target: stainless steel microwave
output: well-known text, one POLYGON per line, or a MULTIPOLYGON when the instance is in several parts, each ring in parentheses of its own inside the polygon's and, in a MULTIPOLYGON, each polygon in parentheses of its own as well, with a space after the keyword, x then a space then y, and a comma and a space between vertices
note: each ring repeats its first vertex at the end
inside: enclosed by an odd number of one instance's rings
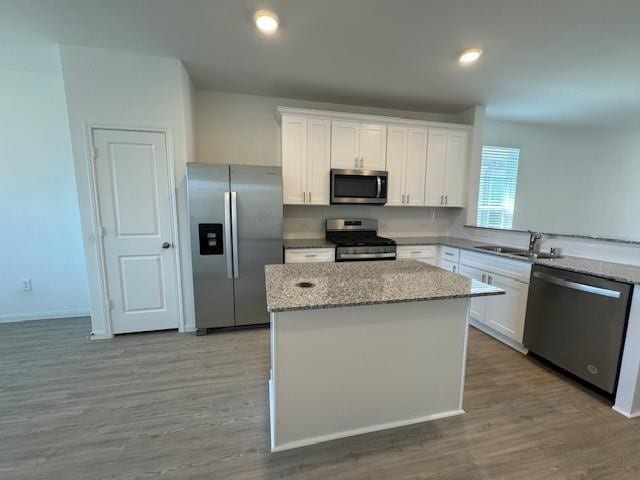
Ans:
POLYGON ((331 169, 331 181, 330 185, 331 197, 331 204, 375 204, 382 205, 386 203, 387 199, 388 172, 384 171, 339 169, 331 169))

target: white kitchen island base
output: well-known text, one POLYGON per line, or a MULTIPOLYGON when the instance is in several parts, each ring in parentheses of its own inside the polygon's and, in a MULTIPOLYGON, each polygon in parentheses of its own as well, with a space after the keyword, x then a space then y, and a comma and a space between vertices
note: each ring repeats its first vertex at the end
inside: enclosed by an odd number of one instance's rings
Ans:
POLYGON ((271 316, 271 377, 269 381, 271 450, 275 452, 345 437, 432 420, 464 413, 462 407, 467 341, 469 297, 436 300, 273 312, 271 316))

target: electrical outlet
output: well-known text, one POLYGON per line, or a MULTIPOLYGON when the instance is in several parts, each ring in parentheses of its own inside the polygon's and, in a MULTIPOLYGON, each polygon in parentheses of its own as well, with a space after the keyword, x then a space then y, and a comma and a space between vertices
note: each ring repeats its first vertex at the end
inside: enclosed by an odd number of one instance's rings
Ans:
POLYGON ((22 291, 32 291, 32 283, 30 278, 28 277, 26 277, 21 280, 22 291))

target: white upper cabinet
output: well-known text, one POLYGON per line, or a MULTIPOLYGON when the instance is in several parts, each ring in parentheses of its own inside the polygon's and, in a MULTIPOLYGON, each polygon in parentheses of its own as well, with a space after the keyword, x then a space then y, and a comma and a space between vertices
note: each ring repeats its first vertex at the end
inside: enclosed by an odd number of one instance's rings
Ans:
POLYGON ((360 160, 360 124, 356 122, 336 121, 331 121, 331 168, 352 169, 359 168, 360 160))
POLYGON ((384 170, 386 161, 386 139, 387 129, 386 125, 332 120, 331 133, 331 168, 352 169, 384 170))
POLYGON ((330 157, 331 135, 331 120, 323 119, 309 118, 307 129, 307 204, 316 205, 328 205, 330 200, 330 157))
POLYGON ((386 162, 386 147, 387 125, 365 123, 360 125, 360 158, 361 156, 360 168, 368 170, 385 170, 386 162))
POLYGON ((468 139, 468 135, 466 131, 444 129, 429 129, 426 182, 425 183, 425 194, 426 198, 425 205, 430 206, 439 206, 460 207, 464 206, 464 193, 466 186, 466 174, 468 139))
POLYGON ((282 121, 282 145, 283 199, 285 204, 310 205, 330 205, 330 169, 389 171, 387 206, 415 206, 464 207, 469 134, 470 126, 369 115, 278 107, 282 121))
POLYGON ((407 139, 407 152, 405 172, 405 204, 412 206, 423 206, 425 201, 425 178, 427 163, 427 129, 421 128, 409 128, 407 139))
POLYGON ((417 128, 391 125, 388 129, 387 144, 387 159, 386 168, 389 174, 388 193, 387 205, 424 206, 424 192, 427 146, 427 130, 423 128, 417 128))
POLYGON ((282 158, 283 180, 283 203, 288 204, 329 205, 330 148, 331 142, 331 121, 326 119, 282 115, 282 158))
POLYGON ((405 198, 405 181, 404 176, 406 168, 407 137, 408 131, 408 127, 394 126, 389 126, 388 130, 387 145, 387 154, 386 169, 388 173, 387 200, 387 205, 393 206, 398 205, 403 205, 405 198))
POLYGON ((286 204, 304 204, 306 197, 307 144, 307 119, 303 117, 291 116, 282 116, 282 165, 283 187, 283 202, 286 204))
POLYGON ((468 133, 463 131, 449 131, 447 136, 446 159, 445 191, 445 205, 452 207, 463 207, 465 198, 467 161, 468 133))

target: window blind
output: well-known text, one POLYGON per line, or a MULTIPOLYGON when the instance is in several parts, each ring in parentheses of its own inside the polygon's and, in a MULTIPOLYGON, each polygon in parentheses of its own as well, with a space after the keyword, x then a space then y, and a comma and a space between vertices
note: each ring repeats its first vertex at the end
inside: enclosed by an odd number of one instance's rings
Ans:
POLYGON ((513 214, 514 210, 520 149, 485 145, 482 149, 480 180, 477 217, 477 226, 511 229, 513 225, 513 214))

